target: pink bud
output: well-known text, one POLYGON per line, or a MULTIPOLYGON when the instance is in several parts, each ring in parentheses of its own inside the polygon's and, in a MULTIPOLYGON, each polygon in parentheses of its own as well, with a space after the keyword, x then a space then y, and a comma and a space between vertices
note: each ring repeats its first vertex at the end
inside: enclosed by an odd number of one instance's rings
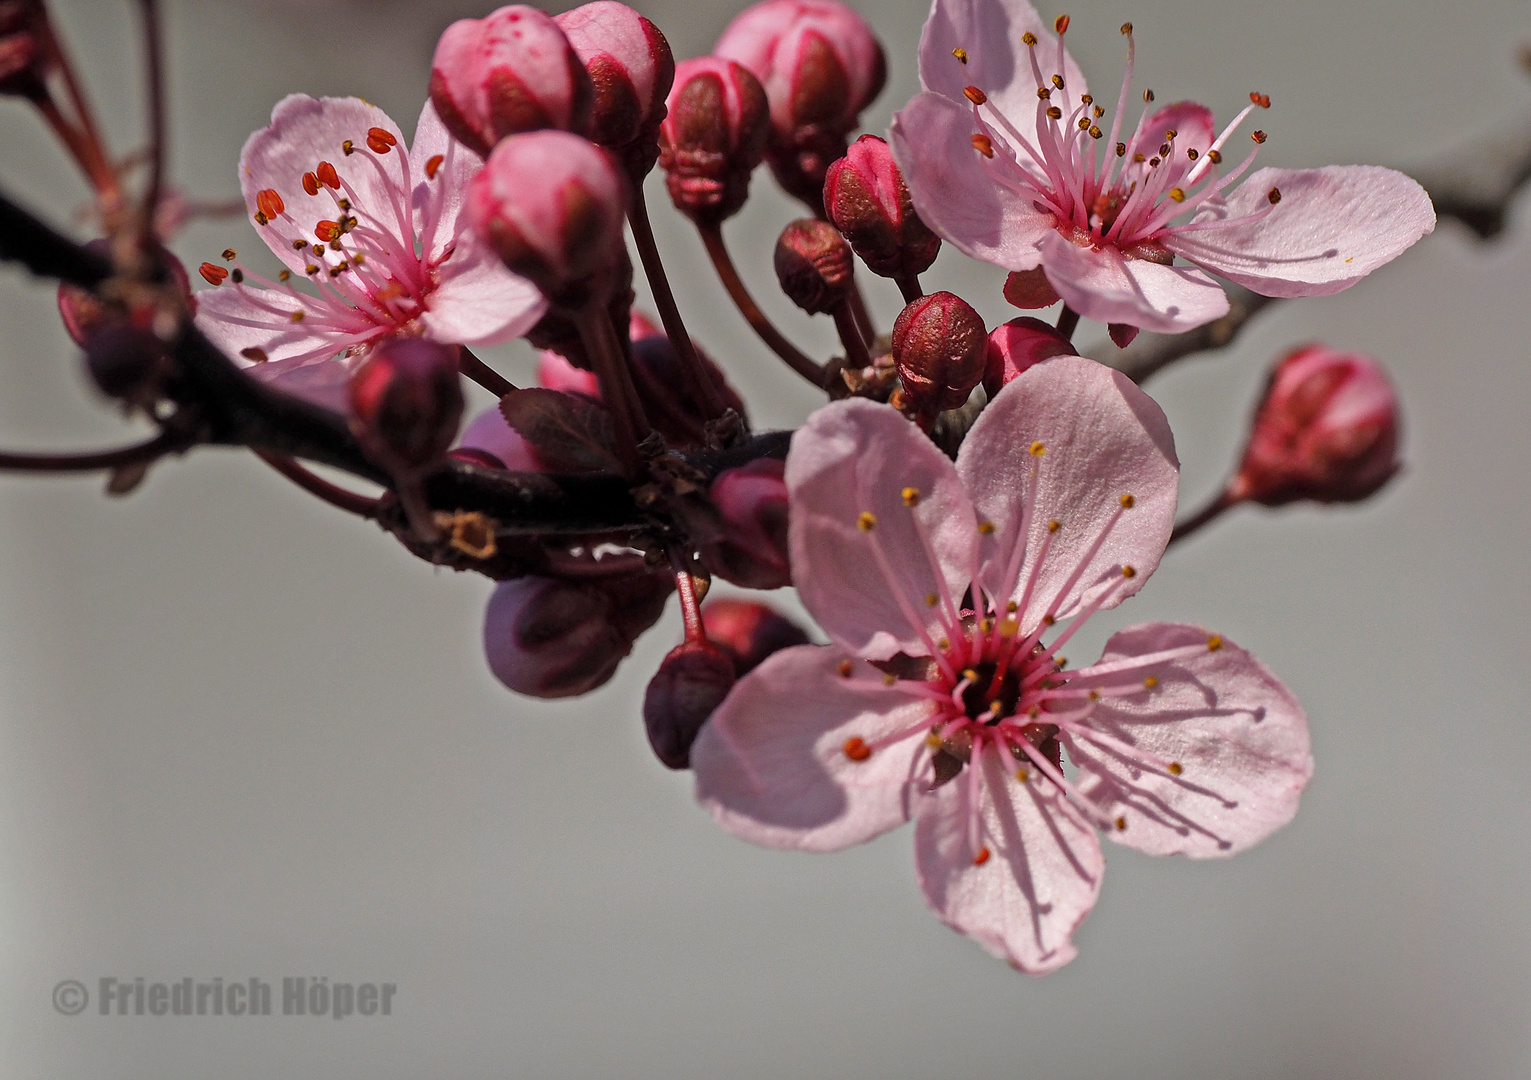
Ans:
POLYGON ((787 541, 788 501, 783 461, 763 458, 719 474, 710 485, 709 497, 720 518, 721 528, 718 536, 698 541, 699 553, 708 569, 728 581, 747 588, 770 589, 792 584, 787 541))
POLYGON ((1273 506, 1300 499, 1328 502, 1358 501, 1372 495, 1398 471, 1399 413, 1396 397, 1383 368, 1376 360, 1358 353, 1342 353, 1317 343, 1294 351, 1278 363, 1256 414, 1243 460, 1228 493, 1234 500, 1247 499, 1273 506))
POLYGON ((853 9, 835 0, 765 0, 746 9, 727 27, 714 48, 715 55, 738 61, 759 78, 769 99, 772 129, 770 161, 779 180, 790 193, 819 208, 827 166, 845 153, 845 135, 858 125, 860 112, 879 94, 886 79, 885 57, 870 27, 853 9))
POLYGON ((922 273, 934 262, 942 241, 916 215, 908 188, 885 140, 873 135, 863 135, 852 144, 845 156, 828 167, 823 190, 823 201, 830 218, 871 270, 888 278, 922 273))
POLYGON ((631 649, 635 638, 658 619, 669 591, 668 581, 650 574, 598 584, 579 584, 543 577, 530 576, 500 583, 486 607, 483 642, 490 669, 501 682, 516 692, 548 699, 583 694, 604 684, 631 649))
POLYGON ((464 206, 470 223, 512 271, 532 280, 555 304, 577 306, 614 287, 624 256, 623 224, 626 207, 626 180, 609 154, 579 136, 560 131, 539 131, 510 137, 500 142, 468 187, 464 206))
POLYGON ((892 355, 906 394, 917 413, 932 418, 935 413, 960 407, 985 375, 987 332, 981 317, 963 299, 944 291, 924 296, 906 306, 895 321, 892 339, 892 355))
POLYGON ((807 634, 796 624, 765 604, 735 599, 719 599, 708 602, 702 610, 704 628, 709 639, 729 653, 734 663, 736 677, 742 677, 772 654, 785 648, 810 643, 807 634))
POLYGON ((515 4, 498 9, 482 20, 465 19, 452 23, 440 37, 432 63, 429 95, 444 125, 460 142, 486 157, 497 142, 508 135, 547 128, 581 131, 587 125, 593 93, 590 77, 554 19, 533 7, 515 4))
POLYGON ((747 197, 750 174, 762 159, 769 130, 769 115, 765 92, 753 74, 735 62, 715 57, 700 57, 678 63, 675 79, 667 101, 668 113, 660 129, 660 167, 665 170, 668 190, 677 208, 700 223, 717 223, 737 212, 747 197))
POLYGON ((0 0, 0 96, 18 96, 41 102, 47 99, 46 81, 56 64, 56 55, 49 46, 51 36, 44 4, 39 0, 0 0))
MULTIPOLYGON (((90 291, 62 282, 58 288, 58 304, 60 316, 67 333, 76 344, 84 346, 91 335, 108 321, 120 321, 122 317, 109 308, 90 291)), ((161 248, 157 256, 163 258, 169 274, 169 282, 176 286, 189 313, 195 315, 196 303, 184 264, 171 252, 161 248)), ((130 306, 125 319, 144 330, 151 330, 159 309, 152 301, 130 306)), ((111 256, 111 242, 103 237, 89 241, 84 245, 88 250, 105 257, 111 256)), ((0 0, 1 13, 6 0, 0 0)))
POLYGON ((852 285, 853 260, 850 247, 832 224, 816 219, 800 219, 787 225, 778 239, 774 255, 774 267, 783 292, 798 306, 809 313, 832 313, 843 301, 852 285))
POLYGON ((588 134, 593 141, 617 153, 637 181, 651 169, 658 155, 657 130, 665 114, 665 100, 674 79, 675 65, 667 40, 654 24, 629 7, 614 0, 597 0, 554 17, 590 76, 595 91, 588 134))
POLYGON ((531 472, 546 471, 533 448, 515 429, 510 427, 499 407, 495 406, 483 411, 469 423, 457 445, 449 454, 456 459, 513 471, 531 472))
POLYGON ((1075 355, 1076 351, 1069 340, 1051 325, 1032 317, 1018 317, 998 327, 989 335, 986 350, 986 366, 982 384, 990 400, 1006 385, 1024 371, 1045 359, 1060 355, 1075 355))
POLYGON ((733 662, 725 651, 705 639, 683 643, 668 654, 646 689, 643 707, 645 725, 652 749, 663 764, 673 769, 689 768, 689 752, 703 724, 727 695, 735 680, 733 662))
POLYGON ((351 378, 348 390, 353 430, 365 448, 379 463, 396 472, 414 470, 429 466, 445 455, 458 431, 464 407, 456 348, 424 339, 394 337, 381 343, 351 378))

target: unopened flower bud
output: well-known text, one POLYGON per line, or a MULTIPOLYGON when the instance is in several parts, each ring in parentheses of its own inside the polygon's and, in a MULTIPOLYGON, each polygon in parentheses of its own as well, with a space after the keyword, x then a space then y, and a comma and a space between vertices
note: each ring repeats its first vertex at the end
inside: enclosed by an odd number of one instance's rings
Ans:
POLYGON ((652 749, 661 762, 673 770, 689 768, 689 752, 703 724, 727 695, 735 680, 733 661, 725 651, 708 640, 683 642, 666 656, 646 689, 643 706, 645 726, 652 749))
POLYGON ((485 157, 500 140, 513 134, 547 128, 583 131, 588 121, 593 95, 591 79, 555 19, 530 6, 512 5, 498 9, 483 19, 465 19, 452 23, 440 37, 432 63, 430 98, 445 127, 462 143, 485 157))
POLYGON ((783 292, 798 306, 809 313, 831 313, 845 298, 852 284, 853 260, 850 246, 833 225, 817 219, 800 219, 788 224, 777 241, 774 257, 775 270, 783 292))
POLYGON ((767 99, 758 79, 740 64, 716 57, 700 57, 679 63, 667 102, 668 113, 660 129, 660 167, 665 170, 668 190, 676 207, 699 223, 717 223, 736 213, 746 200, 751 172, 762 160, 770 122, 767 99))
POLYGON ((853 9, 835 0, 765 0, 746 9, 729 24, 715 46, 715 55, 741 62, 762 82, 770 104, 772 132, 768 157, 774 173, 787 191, 817 210, 821 205, 826 168, 846 151, 845 136, 858 125, 860 112, 879 94, 886 79, 885 57, 870 27, 853 9))
POLYGON ((973 308, 956 295, 944 291, 927 295, 906 306, 895 321, 892 338, 892 355, 906 394, 918 415, 930 417, 939 412, 960 407, 985 375, 987 335, 983 320, 973 308))
POLYGON ((927 270, 939 252, 941 241, 916 214, 909 190, 885 140, 873 135, 863 135, 852 144, 845 156, 828 167, 822 196, 827 214, 872 272, 888 277, 914 276, 927 270))
POLYGON ((703 624, 709 640, 727 651, 734 663, 736 677, 742 677, 772 654, 786 648, 810 643, 808 636, 798 625, 764 604, 736 599, 710 600, 702 609, 703 624))
POLYGON ((167 357, 165 344, 151 332, 128 321, 108 318, 95 327, 82 343, 85 355, 87 370, 96 386, 109 397, 126 400, 138 399, 143 392, 156 383, 163 372, 167 357))
POLYGON ((379 463, 396 472, 422 469, 441 459, 452 444, 461 423, 464 406, 456 348, 420 338, 392 338, 379 345, 351 378, 348 390, 353 429, 359 441, 379 463))
POLYGON ((450 457, 473 464, 519 472, 536 472, 545 470, 533 447, 522 435, 510 426, 497 405, 479 414, 469 423, 457 445, 449 453, 450 457))
POLYGON ((1397 399, 1383 368, 1376 360, 1361 354, 1340 352, 1323 345, 1309 345, 1290 354, 1277 364, 1252 426, 1249 442, 1228 495, 1235 500, 1247 499, 1273 506, 1300 499, 1333 502, 1360 501, 1378 490, 1399 470, 1398 452, 1400 421, 1397 399))
POLYGON ((982 384, 990 400, 1007 384, 1024 371, 1045 359, 1060 355, 1075 355, 1076 351, 1069 339, 1052 326, 1034 317, 1018 317, 998 327, 989 334, 986 349, 986 366, 982 384))
POLYGON ((637 182, 653 167, 658 155, 657 132, 665 113, 665 100, 673 82, 675 65, 668 42, 656 26, 633 9, 614 0, 597 0, 554 17, 590 76, 594 90, 593 107, 587 132, 591 140, 615 152, 637 182))
POLYGON ((48 47, 49 33, 46 11, 41 0, 0 0, 0 96, 20 96, 40 103, 47 98, 46 80, 56 61, 55 55, 48 47))
POLYGON ((637 575, 612 582, 581 584, 532 575, 499 584, 486 607, 483 642, 490 669, 501 682, 516 692, 549 699, 587 693, 608 681, 641 632, 651 626, 662 611, 669 587, 663 578, 653 575, 637 575))
MULTIPOLYGON (((89 338, 108 321, 123 321, 124 316, 117 313, 90 291, 67 283, 61 283, 58 288, 58 305, 60 316, 67 333, 76 344, 85 346, 89 338)), ((168 273, 168 281, 176 287, 188 312, 195 315, 196 303, 184 265, 171 251, 160 249, 156 254, 163 259, 168 273)), ((144 292, 138 304, 129 303, 125 319, 144 330, 152 330, 161 311, 152 294, 144 292)), ((85 243, 86 249, 107 258, 111 256, 111 242, 104 238, 98 238, 85 243)))
POLYGON ((626 206, 626 181, 609 154, 581 137, 563 131, 540 131, 508 137, 498 145, 468 187, 464 206, 470 224, 512 271, 532 280, 553 303, 580 307, 590 297, 615 288, 624 256, 623 224, 626 206))
POLYGON ((787 542, 788 500, 783 461, 764 458, 719 474, 710 485, 708 495, 719 516, 721 529, 716 537, 698 538, 698 549, 704 565, 719 577, 746 588, 771 589, 792 584, 787 542))

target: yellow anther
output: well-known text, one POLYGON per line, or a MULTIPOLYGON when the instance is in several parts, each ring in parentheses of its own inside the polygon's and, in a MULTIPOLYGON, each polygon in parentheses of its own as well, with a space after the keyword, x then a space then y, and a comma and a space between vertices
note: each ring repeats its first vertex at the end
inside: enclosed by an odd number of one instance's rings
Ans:
POLYGON ((301 309, 292 312, 289 318, 291 322, 296 323, 302 322, 305 316, 305 311, 301 309))
POLYGON ((1182 774, 1184 770, 1180 763, 1172 761, 1167 765, 1167 770, 1171 775, 1178 776, 1182 774))
POLYGON ((978 530, 980 534, 986 536, 991 535, 995 532, 996 527, 992 521, 982 521, 978 526, 978 530))
POLYGON ((1178 129, 1167 129, 1164 134, 1164 138, 1167 140, 1171 140, 1178 136, 1178 129))
POLYGON ((1079 117, 1078 126, 1081 131, 1088 131, 1090 125, 1090 121, 1088 117, 1079 117))
POLYGON ((844 742, 842 750, 846 757, 853 761, 858 762, 864 761, 871 756, 872 750, 861 737, 851 737, 844 742))
POLYGON ((958 47, 952 50, 952 55, 961 63, 965 65, 968 63, 968 53, 964 48, 958 47))
POLYGON ((1029 449, 1030 454, 1038 457, 1043 456, 1046 452, 1046 446, 1040 441, 1034 441, 1031 445, 1029 449))
POLYGON ((1213 634, 1208 637, 1207 642, 1207 647, 1210 652, 1216 652, 1222 647, 1223 641, 1220 635, 1213 634))
POLYGON ((1043 625, 1049 627, 1055 625, 1056 621, 1055 615, 1050 614, 1044 614, 1041 621, 1043 625))
POLYGON ((1052 92, 1050 87, 1037 87, 1037 95, 1039 99, 1046 100, 1050 98, 1052 92))
POLYGON ((1267 200, 1272 205, 1278 204, 1281 200, 1281 194, 1278 188, 1272 187, 1267 194, 1267 200))
POLYGON ((237 256, 235 249, 227 248, 222 253, 222 258, 227 261, 233 261, 237 256))
POLYGON ((902 499, 906 506, 914 507, 919 504, 921 496, 919 490, 911 486, 903 488, 901 493, 902 499))
POLYGON ((1060 527, 1060 522, 1056 520, 1050 520, 1047 527, 1050 533, 1055 533, 1060 527))
POLYGON ((939 600, 938 595, 933 592, 927 594, 925 597, 925 602, 928 606, 935 607, 939 600))
POLYGON ((972 668, 967 668, 962 671, 962 677, 972 682, 976 682, 979 676, 976 670, 972 668))
POLYGON ((1152 103, 1155 99, 1154 92, 1150 89, 1145 89, 1143 93, 1143 99, 1145 103, 1152 103))
POLYGON ((991 703, 987 712, 994 717, 999 717, 1003 709, 1002 703, 996 700, 991 703))
POLYGON ((1152 690, 1157 686, 1159 681, 1157 677, 1153 676, 1149 676, 1144 679, 1143 684, 1146 689, 1152 690))
POLYGON ((982 134, 974 134, 970 139, 971 144, 976 151, 986 158, 993 158, 994 154, 993 146, 991 140, 986 136, 982 134))
POLYGON ((1093 124, 1089 129, 1089 134, 1092 139, 1099 139, 1103 137, 1103 133, 1099 127, 1093 124))
POLYGON ((949 639, 942 637, 937 643, 939 649, 943 651, 950 649, 950 643, 949 639))
POLYGON ((924 741, 926 746, 933 750, 942 748, 943 742, 940 736, 932 732, 931 734, 927 735, 924 741))
POLYGON ((1056 670, 1062 671, 1067 665, 1067 658, 1063 656, 1057 656, 1054 661, 1056 670))
POLYGON ((1120 33, 1125 36, 1133 34, 1133 24, 1130 22, 1124 22, 1120 28, 1120 33))
POLYGON ((979 623, 980 631, 986 634, 992 631, 994 624, 993 618, 984 618, 979 623))
POLYGON ((851 678, 854 668, 853 662, 848 659, 841 661, 837 666, 837 670, 842 677, 847 678, 851 678))
POLYGON ((1054 74, 1050 80, 1055 88, 1059 89, 1063 89, 1065 85, 1065 82, 1060 74, 1054 74))
POLYGON ((284 269, 278 272, 278 277, 279 281, 285 282, 290 280, 292 275, 289 270, 284 269))
POLYGON ((1001 637, 1008 639, 1014 637, 1018 634, 1019 626, 1018 620, 1012 617, 1007 617, 999 623, 999 630, 1001 637))
POLYGON ((1199 157, 1199 152, 1193 147, 1187 149, 1187 158, 1191 161, 1196 161, 1199 157))
POLYGON ((1021 767, 1016 770, 1015 776, 1018 782, 1024 784, 1030 781, 1030 770, 1024 767, 1021 767))
POLYGON ((1126 820, 1124 816, 1118 816, 1113 823, 1118 831, 1124 831, 1126 827, 1126 820))
POLYGON ((1007 612, 1014 614, 1018 609, 1018 605, 1016 601, 1012 600, 1007 602, 1006 607, 1007 612))
POLYGON ((1023 44, 1029 47, 1034 47, 1037 43, 1038 39, 1034 33, 1028 31, 1023 34, 1022 38, 1023 44))
POLYGON ((875 515, 868 511, 861 513, 858 517, 857 522, 858 528, 864 532, 870 532, 876 527, 877 521, 875 515))
POLYGON ((1124 508, 1132 508, 1135 504, 1135 498, 1131 493, 1120 496, 1119 501, 1120 505, 1124 508))
POLYGON ((1101 698, 1098 689, 1091 689, 1088 694, 1088 699, 1093 702, 1097 701, 1101 698))
POLYGON ((1122 574, 1123 578, 1128 579, 1135 577, 1136 571, 1134 567, 1130 565, 1125 565, 1122 570, 1122 574))
POLYGON ((1220 151, 1213 149, 1214 150, 1209 150, 1207 155, 1210 162, 1215 165, 1221 163, 1222 157, 1220 151))
POLYGON ((1170 198, 1174 201, 1178 203, 1184 202, 1186 197, 1184 190, 1178 187, 1171 189, 1168 193, 1170 198))
POLYGON ((1102 106, 1096 105, 1092 109, 1092 113, 1097 120, 1104 117, 1104 110, 1102 106))
POLYGON ((990 849, 986 846, 982 846, 974 856, 972 861, 974 866, 979 866, 985 864, 991 857, 990 849))
POLYGON ((1034 705, 1028 711, 1028 717, 1034 720, 1040 716, 1041 711, 1039 707, 1034 705))
POLYGON ((1061 119, 1062 115, 1062 110, 1056 106, 1050 106, 1046 111, 1046 115, 1053 120, 1061 119))
POLYGON ((891 673, 885 673, 883 676, 883 682, 885 686, 893 686, 897 681, 897 677, 891 673))

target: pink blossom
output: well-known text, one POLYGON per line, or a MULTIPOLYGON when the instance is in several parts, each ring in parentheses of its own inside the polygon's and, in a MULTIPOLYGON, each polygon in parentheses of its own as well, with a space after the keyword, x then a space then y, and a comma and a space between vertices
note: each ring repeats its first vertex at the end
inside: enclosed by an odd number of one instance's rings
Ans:
POLYGON ((1255 148, 1224 175, 1217 168, 1233 134, 1253 109, 1270 105, 1268 97, 1254 92, 1250 105, 1219 133, 1208 108, 1186 101, 1141 114, 1133 127, 1125 120, 1133 63, 1131 25, 1122 28, 1128 39, 1128 66, 1113 114, 1092 98, 1076 63, 1026 0, 936 0, 919 46, 922 92, 895 116, 890 137, 920 216, 944 238, 975 258, 1019 272, 1041 267, 1063 301, 1086 318, 1166 333, 1185 331, 1219 317, 1229 309, 1224 292, 1205 270, 1272 297, 1326 295, 1340 291, 1398 255, 1434 227, 1435 215, 1424 189, 1402 173, 1371 166, 1260 169, 1234 188, 1249 169, 1265 133, 1255 131, 1255 148), (1176 255, 1195 265, 1175 265, 1176 255))
POLYGON ((261 378, 280 379, 286 389, 334 403, 348 374, 372 347, 393 336, 418 336, 445 344, 492 344, 522 335, 541 317, 546 303, 531 283, 515 275, 460 226, 464 188, 483 163, 449 137, 429 102, 422 110, 413 147, 406 148, 401 131, 382 111, 358 99, 291 96, 276 104, 270 124, 247 139, 239 161, 242 192, 259 234, 286 267, 275 282, 255 274, 235 259, 233 274, 204 263, 204 278, 221 286, 198 293, 197 326, 229 354, 251 360, 261 378), (309 281, 309 291, 297 288, 292 278, 309 281))
POLYGON ((691 753, 699 798, 725 829, 766 846, 825 851, 856 845, 914 818, 918 875, 926 900, 944 921, 1025 972, 1047 973, 1074 957, 1071 935, 1096 901, 1104 868, 1098 829, 1117 842, 1155 854, 1228 855, 1255 844, 1291 819, 1312 769, 1305 716, 1290 692, 1249 653, 1198 626, 1152 622, 1116 633, 1098 663, 1071 671, 1059 652, 1090 616, 1133 595, 1157 566, 1173 527, 1178 469, 1169 428, 1158 406, 1125 377, 1083 357, 1057 356, 1028 369, 1003 389, 980 417, 954 463, 892 409, 854 398, 822 408, 794 438, 787 463, 792 567, 802 600, 833 643, 779 651, 740 681, 703 730, 691 753))

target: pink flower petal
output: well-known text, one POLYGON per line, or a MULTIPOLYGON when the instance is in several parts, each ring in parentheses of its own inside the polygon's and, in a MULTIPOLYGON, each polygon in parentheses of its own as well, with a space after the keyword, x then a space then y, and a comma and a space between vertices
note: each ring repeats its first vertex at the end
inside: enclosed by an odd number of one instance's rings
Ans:
POLYGON ((468 424, 458 442, 458 446, 484 450, 498 458, 507 470, 533 472, 542 471, 542 464, 531 444, 518 432, 510 426, 498 406, 493 406, 480 413, 468 424))
POLYGON ((1061 619, 1106 588, 1113 589, 1103 607, 1113 606, 1137 591, 1158 564, 1172 530, 1177 502, 1178 464, 1169 425, 1158 405, 1124 375, 1081 356, 1056 356, 1027 369, 1001 391, 978 419, 959 452, 957 470, 981 516, 997 528, 983 540, 980 579, 993 596, 1018 600, 1044 542, 1048 545, 1020 624, 1024 633, 1033 629, 1050 609, 1061 619), (1025 538, 1019 531, 1034 468, 1040 470, 1025 538), (1065 594, 1063 588, 1082 561, 1085 568, 1065 594), (1023 565, 1015 558, 1020 543, 1029 548, 1023 565), (1091 555, 1091 548, 1110 524, 1110 534, 1091 555), (1121 567, 1131 565, 1137 573, 1124 581, 1121 567), (1123 495, 1132 495, 1130 509, 1122 506, 1123 495), (1019 581, 1005 580, 1020 567, 1019 581), (1049 533, 1049 522, 1059 521, 1057 532, 1049 533), (1032 454, 1034 443, 1041 443, 1041 456, 1032 454))
POLYGON ((465 147, 448 133, 428 98, 418 120, 414 140, 409 149, 412 177, 414 184, 411 199, 415 234, 426 242, 423 253, 427 261, 436 262, 458 234, 458 221, 468 181, 483 167, 483 159, 465 147), (441 159, 433 178, 427 174, 427 165, 439 155, 441 159))
POLYGON ((987 951, 1029 974, 1049 973, 1070 961, 1077 954, 1070 937, 1096 903, 1105 863, 1096 831, 1068 806, 1060 790, 1034 774, 1029 783, 1019 783, 991 748, 981 756, 982 783, 976 785, 982 846, 990 852, 986 858, 976 851, 970 833, 972 788, 966 771, 923 800, 918 810, 915 844, 918 877, 928 904, 947 925, 977 940, 987 951))
POLYGON ((1035 143, 1036 81, 1022 38, 1028 30, 1039 39, 1035 52, 1044 80, 1061 73, 1069 100, 1075 102, 1088 90, 1083 73, 1065 49, 1062 72, 1057 68, 1058 41, 1050 22, 1045 22, 1027 0, 935 0, 923 30, 919 48, 919 71, 923 88, 962 103, 966 86, 978 86, 1028 139, 1035 143), (966 64, 953 55, 960 48, 966 53, 966 64))
POLYGON ((923 748, 923 718, 931 713, 931 703, 884 684, 881 672, 831 646, 796 646, 776 653, 738 682, 703 727, 691 750, 691 765, 696 775, 696 796, 724 829, 753 842, 771 847, 831 851, 869 840, 907 821, 912 807, 914 764, 923 748), (914 726, 908 736, 861 757, 861 748, 914 726), (855 761, 845 750, 850 739, 861 739, 855 761), (842 663, 855 665, 850 679, 841 674, 842 663))
POLYGON ((1035 245, 1052 231, 1053 216, 1037 210, 1030 199, 997 182, 990 166, 970 142, 974 129, 969 109, 934 93, 921 93, 895 115, 889 137, 897 163, 902 170, 918 215, 931 229, 971 257, 1013 270, 1035 269, 1041 258, 1035 245))
POLYGON ((1191 267, 1174 267, 1140 259, 1126 259, 1114 246, 1098 250, 1077 245, 1052 229, 1039 242, 1045 274, 1065 303, 1085 317, 1102 322, 1127 324, 1158 333, 1182 333, 1227 314, 1229 305, 1222 287, 1201 271, 1191 267))
POLYGON ((1291 692, 1260 662, 1240 648, 1196 626, 1156 623, 1132 627, 1112 636, 1099 663, 1076 674, 1075 683, 1105 687, 1126 682, 1140 686, 1151 676, 1157 683, 1125 697, 1102 696, 1084 726, 1181 768, 1181 773, 1132 760, 1131 754, 1065 731, 1062 737, 1070 759, 1080 768, 1080 788, 1112 817, 1122 815, 1126 829, 1111 833, 1113 840, 1152 854, 1182 853, 1192 857, 1228 856, 1256 844, 1292 819, 1313 768, 1305 713, 1291 692), (1193 656, 1095 677, 1091 672, 1165 650, 1201 646, 1193 656))
POLYGON ((851 652, 870 659, 885 659, 899 652, 927 656, 942 635, 941 605, 926 602, 944 591, 958 604, 977 564, 977 535, 972 506, 951 463, 918 428, 889 406, 851 398, 818 410, 793 438, 785 472, 790 501, 789 546, 794 579, 805 607, 832 639, 851 652), (905 489, 913 489, 917 506, 905 505, 905 489))
POLYGON ((328 333, 308 321, 294 323, 289 316, 303 306, 285 291, 241 286, 227 282, 222 286, 198 291, 195 323, 205 336, 231 358, 252 360, 247 351, 260 350, 271 363, 306 356, 313 360, 326 359, 344 350, 354 339, 348 335, 328 333))
MULTIPOLYGON (((321 160, 329 161, 355 194, 352 202, 363 225, 374 225, 395 238, 405 238, 412 228, 409 218, 408 186, 402 182, 402 159, 399 154, 373 155, 366 147, 369 128, 376 127, 388 132, 402 145, 403 134, 383 111, 357 98, 315 98, 294 94, 283 99, 273 108, 271 125, 250 135, 240 155, 240 178, 243 197, 252 216, 257 210, 257 192, 269 189, 278 192, 286 211, 256 230, 281 261, 301 277, 309 260, 293 248, 296 240, 316 243, 315 225, 320 221, 340 218, 334 196, 349 197, 344 189, 336 193, 321 185, 317 195, 308 195, 303 186, 303 174, 315 171, 321 160), (350 139, 354 152, 347 156, 342 145, 350 139), (382 171, 367 160, 376 157, 382 171)), ((409 237, 408 252, 413 254, 413 238, 409 237)))
POLYGON ((1435 215, 1429 197, 1419 183, 1399 172, 1375 166, 1330 166, 1314 169, 1261 169, 1238 185, 1222 206, 1206 208, 1192 220, 1197 224, 1226 218, 1231 224, 1165 236, 1161 240, 1167 247, 1213 272, 1268 296, 1285 297, 1327 295, 1341 291, 1400 254, 1435 227, 1435 215), (1280 202, 1265 218, 1243 224, 1231 222, 1269 207, 1268 194, 1273 188, 1280 191, 1280 202))
POLYGON ((524 335, 542 317, 548 304, 538 289, 529 281, 511 272, 491 253, 469 235, 463 233, 448 259, 438 267, 439 284, 427 299, 427 309, 421 317, 429 338, 445 343, 471 345, 497 344, 524 335))
POLYGON ((1195 102, 1185 101, 1164 106, 1145 120, 1139 136, 1127 148, 1122 187, 1128 189, 1145 181, 1151 172, 1162 178, 1161 169, 1169 168, 1173 177, 1160 179, 1165 191, 1179 184, 1211 146, 1216 136, 1215 118, 1211 110, 1195 102), (1134 162, 1134 156, 1140 152, 1147 159, 1158 157, 1169 131, 1176 132, 1166 164, 1151 169, 1147 162, 1134 162), (1197 158, 1190 158, 1187 150, 1195 150, 1197 158))
POLYGON ((343 415, 350 416, 349 386, 352 370, 356 365, 355 360, 339 360, 333 363, 289 360, 278 360, 245 369, 251 377, 267 383, 282 391, 343 415))

